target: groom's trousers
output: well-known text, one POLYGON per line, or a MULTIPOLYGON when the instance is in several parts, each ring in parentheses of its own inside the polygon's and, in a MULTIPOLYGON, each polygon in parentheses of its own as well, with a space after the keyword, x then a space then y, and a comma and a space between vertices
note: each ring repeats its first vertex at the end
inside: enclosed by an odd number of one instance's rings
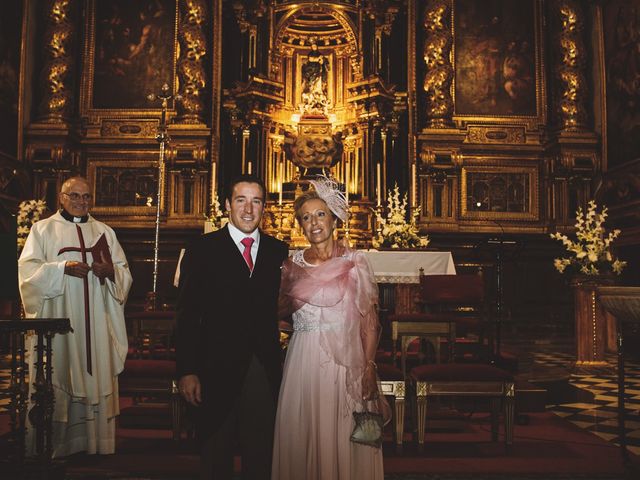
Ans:
POLYGON ((236 404, 219 428, 202 444, 200 480, 229 480, 233 479, 234 455, 238 447, 241 458, 243 480, 269 480, 271 476, 271 467, 275 418, 277 405, 264 368, 255 355, 252 359, 236 404))

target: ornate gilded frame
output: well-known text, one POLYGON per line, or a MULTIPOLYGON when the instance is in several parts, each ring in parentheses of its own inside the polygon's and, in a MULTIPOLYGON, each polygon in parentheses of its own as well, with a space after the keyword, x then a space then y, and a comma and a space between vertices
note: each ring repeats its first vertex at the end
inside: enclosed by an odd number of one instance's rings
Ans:
MULTIPOLYGON (((112 167, 124 169, 145 168, 153 169, 157 179, 158 170, 156 158, 150 158, 146 160, 132 160, 128 158, 118 158, 114 157, 109 159, 99 158, 89 158, 87 162, 87 178, 90 186, 91 184, 93 198, 96 199, 96 191, 99 187, 96 183, 97 169, 103 167, 112 167)), ((149 206, 98 206, 94 205, 91 209, 92 213, 100 215, 111 216, 133 216, 148 217, 156 215, 156 204, 149 206)), ((166 193, 167 183, 165 179, 164 185, 166 190, 161 196, 160 211, 163 216, 167 213, 166 204, 166 193)), ((148 156, 149 152, 138 152, 137 158, 148 156)))
MULTIPOLYGON (((451 17, 451 29, 454 40, 451 49, 451 64, 454 68, 453 77, 450 88, 453 104, 453 120, 457 125, 462 126, 477 124, 510 125, 523 125, 530 130, 534 130, 547 122, 547 92, 545 76, 544 47, 543 18, 543 0, 526 0, 532 2, 534 18, 529 20, 533 22, 533 28, 535 43, 533 47, 533 52, 535 59, 534 71, 535 81, 535 103, 536 115, 498 114, 468 114, 460 112, 456 103, 456 54, 457 56, 455 39, 456 31, 456 21, 457 0, 452 0, 451 17)), ((511 0, 501 0, 506 3, 511 0)))
MULTIPOLYGON (((84 37, 83 52, 83 68, 80 93, 80 115, 87 118, 90 123, 99 123, 104 118, 130 118, 159 117, 161 113, 159 102, 149 102, 149 108, 98 108, 93 105, 96 52, 96 8, 97 0, 88 0, 86 8, 85 29, 87 33, 84 37)), ((177 66, 177 59, 179 51, 178 44, 179 6, 179 0, 173 0, 174 13, 173 38, 172 72, 171 77, 173 94, 177 94, 178 84, 176 80, 177 66)), ((176 114, 175 104, 172 104, 168 114, 172 116, 176 114)), ((159 92, 147 92, 155 94, 159 92)))
POLYGON ((524 166, 519 164, 517 165, 504 165, 500 166, 490 165, 471 165, 463 166, 461 170, 460 187, 460 215, 462 220, 497 220, 520 221, 538 221, 540 217, 539 196, 539 170, 537 166, 533 165, 524 166), (528 176, 528 195, 527 210, 523 212, 481 211, 470 211, 467 206, 467 198, 470 194, 469 176, 474 173, 501 174, 522 174, 528 176))

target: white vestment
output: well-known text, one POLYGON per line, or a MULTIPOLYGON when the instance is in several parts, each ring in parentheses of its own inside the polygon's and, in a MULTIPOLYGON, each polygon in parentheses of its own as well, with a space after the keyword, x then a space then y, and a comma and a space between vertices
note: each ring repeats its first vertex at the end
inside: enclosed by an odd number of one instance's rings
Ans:
MULTIPOLYGON (((115 417, 119 414, 118 383, 117 376, 123 369, 128 347, 124 313, 124 306, 132 281, 125 255, 112 229, 89 216, 87 223, 74 223, 64 219, 59 212, 54 215, 33 225, 19 260, 19 285, 26 316, 30 318, 69 318, 73 332, 53 336, 53 381, 55 397, 53 420, 53 439, 54 457, 64 456, 80 451, 104 454, 115 453, 115 417), (63 274, 66 261, 82 261, 82 254, 76 250, 58 254, 65 247, 80 248, 80 241, 76 226, 80 227, 86 249, 90 248, 105 234, 114 268, 114 281, 105 278, 104 285, 90 270, 88 277, 92 375, 87 372, 87 359, 85 317, 85 299, 83 279, 63 274)), ((91 253, 86 253, 86 263, 91 265, 94 260, 91 253)), ((32 361, 35 361, 34 345, 30 345, 32 361)), ((34 443, 29 440, 27 449, 32 452, 34 443)), ((31 372, 30 377, 33 385, 34 376, 31 372)))

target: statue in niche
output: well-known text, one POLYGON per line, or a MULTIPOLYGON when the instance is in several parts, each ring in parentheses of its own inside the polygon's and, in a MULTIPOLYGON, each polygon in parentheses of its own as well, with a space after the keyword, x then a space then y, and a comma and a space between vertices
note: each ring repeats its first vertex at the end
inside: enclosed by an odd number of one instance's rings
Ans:
POLYGON ((329 67, 328 59, 321 54, 315 41, 311 42, 311 50, 307 56, 307 60, 302 66, 301 72, 303 81, 301 98, 302 102, 299 107, 302 114, 321 114, 326 116, 328 111, 329 105, 327 94, 327 79, 329 67))

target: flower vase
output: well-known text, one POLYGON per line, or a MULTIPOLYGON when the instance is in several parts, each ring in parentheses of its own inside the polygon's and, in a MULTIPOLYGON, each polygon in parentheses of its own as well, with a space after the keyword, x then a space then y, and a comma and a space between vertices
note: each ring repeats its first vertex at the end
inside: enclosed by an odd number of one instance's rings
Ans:
POLYGON ((614 284, 614 277, 607 275, 596 275, 592 276, 578 275, 571 280, 570 284, 574 292, 574 312, 576 347, 576 368, 581 369, 588 369, 592 367, 602 367, 608 365, 605 358, 608 338, 615 338, 615 331, 610 331, 616 324, 609 319, 610 316, 602 306, 597 294, 597 287, 604 285, 610 285, 614 284))

